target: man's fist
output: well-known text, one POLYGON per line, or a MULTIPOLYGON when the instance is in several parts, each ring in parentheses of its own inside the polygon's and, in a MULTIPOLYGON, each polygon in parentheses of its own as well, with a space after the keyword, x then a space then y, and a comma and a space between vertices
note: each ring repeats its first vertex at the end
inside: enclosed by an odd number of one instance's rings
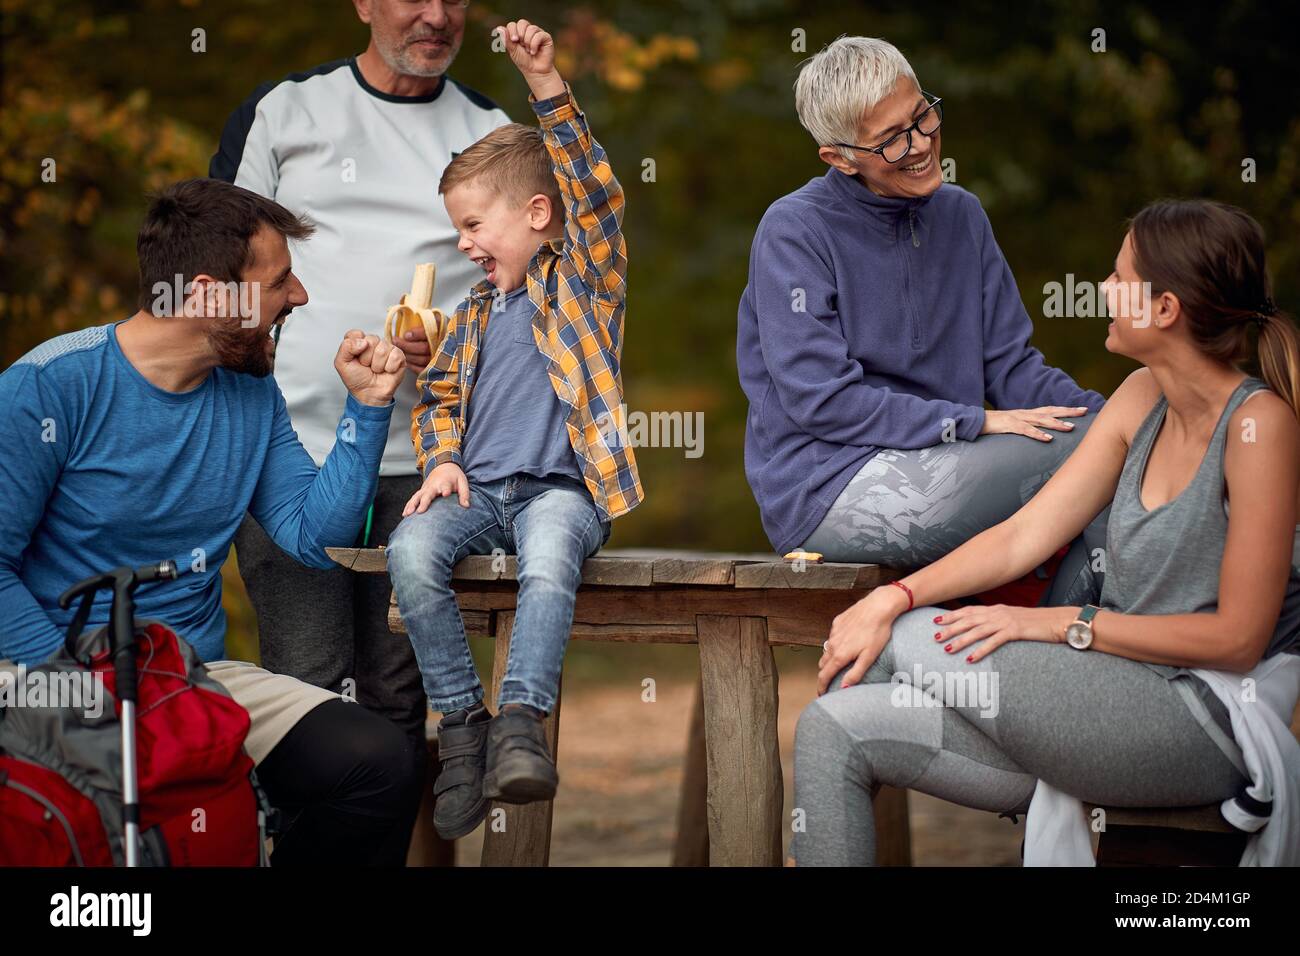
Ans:
POLYGON ((337 372, 351 395, 364 405, 383 406, 390 403, 405 373, 406 361, 402 351, 372 335, 353 329, 346 333, 336 356, 334 364, 337 372))
POLYGON ((507 53, 526 80, 535 99, 546 99, 563 94, 564 82, 554 68, 555 50, 552 36, 540 27, 524 19, 509 22, 500 28, 507 53))
POLYGON ((470 503, 468 481, 462 469, 454 463, 449 462, 435 467, 428 475, 420 488, 407 503, 403 511, 403 518, 415 513, 424 513, 435 498, 457 495, 461 506, 468 509, 470 503))

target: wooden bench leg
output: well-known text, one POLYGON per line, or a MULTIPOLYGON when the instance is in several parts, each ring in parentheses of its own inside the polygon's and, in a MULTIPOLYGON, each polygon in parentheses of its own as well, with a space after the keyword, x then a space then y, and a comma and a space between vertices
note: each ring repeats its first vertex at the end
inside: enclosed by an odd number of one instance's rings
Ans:
MULTIPOLYGON (((549 801, 520 805, 510 805, 493 801, 486 820, 481 866, 548 866, 554 802, 549 801)), ((498 614, 490 697, 491 704, 496 707, 504 680, 515 613, 501 610, 498 614)), ((555 706, 543 722, 547 744, 553 758, 558 759, 558 731, 561 699, 558 691, 555 706)))
POLYGON ((873 809, 877 839, 877 866, 911 866, 910 821, 906 790, 882 785, 873 799, 873 809))
POLYGON ((678 867, 706 867, 709 863, 708 799, 707 794, 708 781, 702 681, 698 681, 696 685, 687 737, 683 779, 678 812, 676 841, 671 865, 678 867))
POLYGON ((716 866, 780 866, 783 813, 783 788, 777 729, 777 672, 767 637, 766 619, 749 617, 696 615, 696 627, 700 654, 708 777, 708 819, 710 863, 716 866))
POLYGON ((412 835, 406 863, 407 867, 450 867, 455 865, 456 843, 439 838, 433 824, 433 816, 435 799, 433 789, 438 769, 437 737, 433 736, 427 739, 427 751, 429 764, 419 812, 412 835))

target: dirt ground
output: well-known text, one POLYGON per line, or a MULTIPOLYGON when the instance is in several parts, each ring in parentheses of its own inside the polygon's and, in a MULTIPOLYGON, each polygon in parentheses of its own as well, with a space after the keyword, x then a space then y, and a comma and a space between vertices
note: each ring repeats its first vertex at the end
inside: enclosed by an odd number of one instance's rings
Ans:
MULTIPOLYGON (((608 654, 622 656, 633 648, 592 648, 573 646, 565 670, 558 762, 561 783, 554 810, 551 866, 667 866, 671 859, 687 729, 696 676, 692 648, 667 648, 641 661, 618 660, 616 674, 601 666, 608 654), (643 681, 654 679, 654 702, 643 701, 643 681)), ((915 792, 909 794, 914 865, 1018 865, 1023 827, 989 813, 962 808, 915 792)), ((779 733, 787 809, 792 806, 792 742, 799 713, 815 692, 815 655, 781 650, 776 656, 780 673, 779 733)), ((483 828, 458 843, 457 865, 477 865, 481 851, 483 828)))

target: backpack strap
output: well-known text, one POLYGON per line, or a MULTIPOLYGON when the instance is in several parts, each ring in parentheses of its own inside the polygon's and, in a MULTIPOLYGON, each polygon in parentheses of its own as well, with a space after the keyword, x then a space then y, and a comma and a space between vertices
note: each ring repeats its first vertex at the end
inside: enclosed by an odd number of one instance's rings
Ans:
POLYGON ((65 649, 69 655, 76 660, 81 660, 78 654, 78 639, 82 633, 90 613, 96 592, 88 591, 84 595, 80 604, 68 628, 65 640, 65 649))

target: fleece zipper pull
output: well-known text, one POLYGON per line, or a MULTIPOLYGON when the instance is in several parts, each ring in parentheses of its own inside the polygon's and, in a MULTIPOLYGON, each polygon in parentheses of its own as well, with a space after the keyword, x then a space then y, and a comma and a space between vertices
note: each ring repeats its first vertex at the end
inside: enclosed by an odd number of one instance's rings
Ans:
POLYGON ((910 206, 908 210, 909 226, 911 233, 913 248, 919 248, 920 242, 915 230, 914 211, 910 206))

